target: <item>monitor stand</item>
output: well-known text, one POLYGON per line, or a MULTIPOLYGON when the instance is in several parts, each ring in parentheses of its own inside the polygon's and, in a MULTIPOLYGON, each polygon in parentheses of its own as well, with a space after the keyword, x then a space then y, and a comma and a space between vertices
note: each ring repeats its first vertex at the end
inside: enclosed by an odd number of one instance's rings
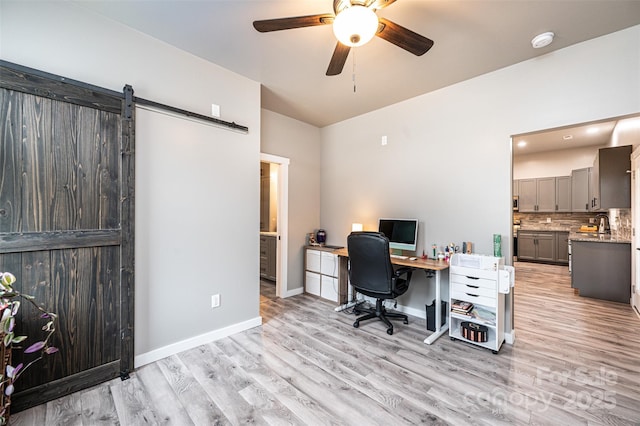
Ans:
POLYGON ((395 255, 403 255, 403 251, 400 249, 390 249, 390 254, 395 255))

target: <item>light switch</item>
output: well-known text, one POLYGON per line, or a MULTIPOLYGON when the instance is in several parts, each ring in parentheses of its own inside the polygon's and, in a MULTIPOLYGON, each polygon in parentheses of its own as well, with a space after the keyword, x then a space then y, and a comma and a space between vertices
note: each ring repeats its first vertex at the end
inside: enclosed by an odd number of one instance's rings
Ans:
POLYGON ((383 146, 387 145, 387 136, 385 135, 386 136, 382 136, 381 141, 381 145, 383 146))

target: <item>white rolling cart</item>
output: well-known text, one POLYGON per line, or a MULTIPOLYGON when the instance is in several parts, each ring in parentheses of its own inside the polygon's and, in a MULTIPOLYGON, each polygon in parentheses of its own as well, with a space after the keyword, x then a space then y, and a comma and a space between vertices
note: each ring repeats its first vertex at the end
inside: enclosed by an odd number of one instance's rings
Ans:
POLYGON ((450 268, 449 333, 452 340, 460 340, 478 345, 497 353, 504 341, 505 305, 505 294, 509 293, 514 283, 514 267, 504 265, 504 258, 474 254, 455 254, 450 261, 450 268), (455 310, 456 305, 464 307, 466 301, 474 306, 466 314, 455 310))

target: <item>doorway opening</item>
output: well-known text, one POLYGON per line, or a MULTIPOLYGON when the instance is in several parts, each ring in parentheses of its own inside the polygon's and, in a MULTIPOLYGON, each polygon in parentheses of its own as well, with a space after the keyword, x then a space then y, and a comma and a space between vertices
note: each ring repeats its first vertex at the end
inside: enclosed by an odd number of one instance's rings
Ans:
POLYGON ((261 153, 260 158, 261 179, 260 191, 260 270, 261 289, 270 282, 275 283, 275 297, 287 297, 288 257, 288 175, 289 159, 284 157, 261 153))
MULTIPOLYGON (((633 114, 624 116, 512 136, 512 188, 513 201, 511 250, 517 277, 519 267, 524 273, 531 268, 550 273, 554 271, 567 278, 566 283, 572 295, 578 295, 580 290, 571 279, 575 263, 575 247, 567 237, 573 233, 575 241, 585 240, 588 229, 593 229, 593 236, 600 238, 615 238, 618 243, 631 243, 632 226, 636 228, 637 204, 632 201, 637 194, 635 185, 631 187, 632 203, 628 205, 618 200, 602 203, 601 187, 613 194, 609 187, 615 186, 615 194, 620 194, 622 186, 609 183, 603 186, 604 179, 598 172, 598 156, 603 148, 616 149, 629 145, 634 149, 640 145, 640 115, 633 114)), ((631 302, 633 306, 637 264, 640 259, 632 246, 632 278, 629 283, 622 279, 620 286, 631 286, 631 302)), ((611 160, 607 170, 613 168, 611 160)))

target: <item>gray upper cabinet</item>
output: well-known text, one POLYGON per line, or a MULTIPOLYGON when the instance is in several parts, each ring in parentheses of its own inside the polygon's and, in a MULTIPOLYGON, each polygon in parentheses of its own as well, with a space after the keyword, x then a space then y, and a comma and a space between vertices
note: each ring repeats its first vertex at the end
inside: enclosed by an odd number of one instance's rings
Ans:
POLYGON ((630 157, 632 150, 632 145, 599 149, 594 162, 594 166, 592 170, 592 181, 594 185, 592 202, 593 210, 599 210, 613 208, 631 208, 631 179, 630 172, 631 164, 630 157))
POLYGON ((587 212, 590 210, 591 196, 589 189, 590 183, 591 168, 583 168, 581 169, 573 170, 571 176, 571 208, 573 212, 587 212))
POLYGON ((599 152, 598 150, 594 161, 594 165, 591 169, 589 188, 590 200, 590 204, 589 211, 595 211, 600 209, 600 194, 599 171, 599 152))
POLYGON ((572 191, 571 178, 570 176, 555 177, 556 188, 555 192, 556 196, 556 201, 555 212, 572 212, 572 200, 571 195, 572 191))
POLYGON ((566 212, 571 211, 571 180, 569 176, 563 176, 561 177, 549 177, 543 178, 521 179, 517 181, 519 201, 519 212, 566 212))
POLYGON ((519 191, 519 212, 535 212, 537 208, 537 179, 521 179, 518 181, 519 191))
POLYGON ((537 186, 538 200, 537 211, 542 212, 552 212, 556 210, 556 177, 549 177, 547 178, 537 178, 537 186))

